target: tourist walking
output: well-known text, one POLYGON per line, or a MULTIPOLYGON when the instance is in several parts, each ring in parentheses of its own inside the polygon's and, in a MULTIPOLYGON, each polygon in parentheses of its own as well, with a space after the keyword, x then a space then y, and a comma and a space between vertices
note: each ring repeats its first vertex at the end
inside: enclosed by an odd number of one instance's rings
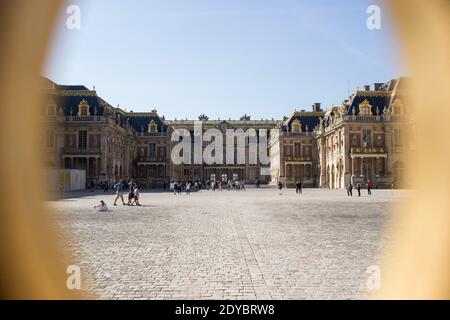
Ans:
POLYGON ((256 181, 256 188, 259 189, 260 187, 260 181, 258 178, 256 181))
POLYGON ((187 182, 186 187, 186 194, 189 195, 190 195, 191 187, 191 183, 189 182, 187 182))
POLYGON ((296 193, 298 194, 302 194, 302 183, 299 179, 296 183, 296 193))
POLYGON ((351 181, 351 179, 348 183, 347 188, 347 192, 348 196, 352 196, 353 185, 351 181))
POLYGON ((116 198, 114 202, 114 206, 118 205, 116 203, 119 198, 120 198, 123 204, 124 205, 125 205, 124 198, 123 199, 124 182, 123 180, 119 180, 114 186, 114 188, 116 191, 116 198))
POLYGON ((240 185, 241 186, 241 190, 244 191, 246 191, 244 181, 242 181, 240 185))
POLYGON ((373 182, 369 179, 368 178, 367 185, 368 195, 371 195, 372 183, 373 182))
POLYGON ((134 186, 134 204, 138 205, 136 206, 141 206, 140 201, 139 203, 140 195, 139 185, 136 183, 134 186))
POLYGON ((279 195, 283 195, 282 194, 283 185, 281 181, 278 181, 278 185, 279 195))
POLYGON ((104 193, 108 193, 109 191, 109 182, 107 181, 104 182, 103 191, 104 193))
POLYGON ((129 194, 128 195, 128 201, 127 205, 129 206, 132 205, 132 204, 134 200, 134 181, 132 180, 131 179, 128 183, 129 194))
POLYGON ((362 184, 358 183, 357 184, 358 197, 362 196, 361 195, 361 185, 362 184))

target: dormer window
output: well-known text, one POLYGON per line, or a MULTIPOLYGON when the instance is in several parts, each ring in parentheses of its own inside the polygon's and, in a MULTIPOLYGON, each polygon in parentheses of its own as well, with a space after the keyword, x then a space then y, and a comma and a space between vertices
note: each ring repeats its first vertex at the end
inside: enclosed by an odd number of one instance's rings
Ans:
POLYGON ((152 119, 149 123, 148 128, 148 132, 151 133, 156 133, 158 132, 158 128, 156 122, 153 120, 152 119))
POLYGON ((364 116, 368 116, 372 115, 372 106, 366 98, 359 106, 360 113, 358 114, 364 116))
POLYGON ((297 133, 301 132, 301 122, 297 119, 292 122, 292 132, 297 133))
POLYGON ((83 99, 78 106, 78 111, 77 116, 90 116, 90 107, 86 100, 83 99))

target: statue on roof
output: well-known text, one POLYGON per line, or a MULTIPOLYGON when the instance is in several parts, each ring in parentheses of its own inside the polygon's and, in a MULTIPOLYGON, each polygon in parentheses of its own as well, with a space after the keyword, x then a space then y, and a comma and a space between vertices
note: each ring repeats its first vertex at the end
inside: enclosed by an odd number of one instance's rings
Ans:
POLYGON ((208 121, 209 119, 209 117, 204 114, 200 114, 202 115, 198 116, 198 120, 201 121, 208 121))
POLYGON ((241 115, 240 121, 249 121, 251 120, 251 116, 246 114, 245 113, 242 117, 241 115))

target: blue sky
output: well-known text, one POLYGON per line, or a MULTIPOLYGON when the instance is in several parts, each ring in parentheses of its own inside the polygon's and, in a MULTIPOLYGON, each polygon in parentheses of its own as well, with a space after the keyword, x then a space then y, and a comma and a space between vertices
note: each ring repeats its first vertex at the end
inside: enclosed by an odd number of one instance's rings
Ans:
POLYGON ((63 11, 56 27, 55 40, 43 74, 60 84, 83 84, 90 88, 95 86, 98 94, 110 103, 135 112, 156 109, 167 118, 194 118, 203 113, 214 119, 238 118, 245 113, 251 115, 253 119, 278 118, 291 114, 294 110, 309 109, 314 102, 321 102, 324 107, 340 103, 347 96, 349 80, 351 93, 358 86, 386 81, 406 74, 387 11, 382 7, 382 30, 370 30, 366 28, 367 7, 378 2, 361 0, 326 0, 304 1, 282 0, 271 1, 243 0, 162 0, 158 1, 140 0, 85 0, 67 2, 79 5, 81 12, 81 30, 70 30, 65 27, 67 16, 63 11))

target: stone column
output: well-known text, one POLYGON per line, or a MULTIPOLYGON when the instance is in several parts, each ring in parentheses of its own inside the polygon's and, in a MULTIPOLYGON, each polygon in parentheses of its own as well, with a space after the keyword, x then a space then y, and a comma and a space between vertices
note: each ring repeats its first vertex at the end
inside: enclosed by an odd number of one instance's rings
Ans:
POLYGON ((385 170, 386 176, 392 174, 393 167, 392 158, 393 160, 392 154, 393 154, 392 133, 392 127, 390 126, 386 126, 385 129, 385 146, 387 155, 387 159, 385 159, 385 170))
POLYGON ((363 177, 364 176, 363 169, 363 161, 364 163, 363 159, 365 158, 361 157, 360 158, 360 177, 363 177))
POLYGON ((354 160, 356 159, 353 157, 351 158, 352 168, 352 172, 351 172, 352 174, 351 179, 353 179, 355 173, 354 169, 355 165, 354 166, 355 162, 354 160))

